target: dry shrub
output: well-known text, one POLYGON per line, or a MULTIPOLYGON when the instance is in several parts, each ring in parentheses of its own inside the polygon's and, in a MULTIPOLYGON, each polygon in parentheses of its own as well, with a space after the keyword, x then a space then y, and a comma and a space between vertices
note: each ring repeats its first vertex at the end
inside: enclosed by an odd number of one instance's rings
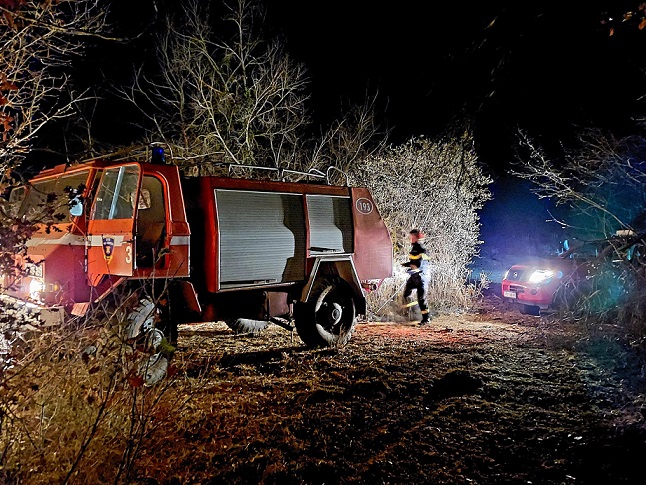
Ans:
POLYGON ((534 192, 541 198, 550 198, 557 207, 561 225, 570 239, 584 241, 606 241, 595 258, 582 262, 578 272, 586 276, 566 283, 558 295, 562 318, 587 325, 589 331, 599 327, 606 329, 608 324, 620 329, 620 339, 630 347, 646 351, 646 294, 644 290, 646 279, 646 142, 642 134, 621 138, 597 129, 588 129, 581 132, 576 143, 564 148, 564 156, 553 160, 546 151, 532 139, 521 133, 522 158, 514 174, 534 184, 534 192))
POLYGON ((395 282, 381 287, 377 294, 369 297, 374 312, 390 298, 397 299, 392 292, 398 290, 407 276, 399 267, 399 263, 406 261, 409 249, 408 236, 410 229, 417 228, 426 234, 426 244, 431 260, 431 275, 428 293, 429 306, 438 310, 450 310, 469 306, 476 287, 467 285, 469 273, 467 266, 478 253, 479 237, 479 217, 477 212, 490 197, 488 186, 491 182, 478 165, 470 134, 465 134, 443 142, 433 142, 424 138, 413 139, 398 147, 391 147, 380 155, 368 158, 352 168, 350 175, 352 183, 369 187, 391 234, 395 247, 395 282))
POLYGON ((408 276, 402 267, 395 267, 393 277, 384 280, 372 291, 367 294, 367 305, 368 311, 367 320, 372 321, 388 321, 395 322, 404 320, 401 305, 401 295, 403 288, 408 276))
POLYGON ((123 340, 126 311, 112 311, 108 318, 99 319, 99 314, 81 321, 69 321, 63 326, 39 328, 22 334, 20 339, 13 338, 11 352, 0 364, 0 482, 40 484, 51 483, 128 483, 140 447, 150 432, 167 421, 173 406, 162 400, 173 380, 167 379, 157 386, 145 387, 140 376, 139 363, 147 361, 148 353, 123 340))

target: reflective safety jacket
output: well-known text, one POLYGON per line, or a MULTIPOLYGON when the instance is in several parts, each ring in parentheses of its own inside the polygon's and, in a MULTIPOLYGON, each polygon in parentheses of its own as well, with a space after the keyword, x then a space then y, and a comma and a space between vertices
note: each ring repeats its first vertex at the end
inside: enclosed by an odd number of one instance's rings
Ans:
POLYGON ((431 259, 428 255, 427 250, 422 241, 418 240, 417 242, 413 243, 410 251, 409 252, 409 261, 403 264, 403 266, 411 267, 411 265, 416 265, 424 274, 428 266, 428 261, 431 259))

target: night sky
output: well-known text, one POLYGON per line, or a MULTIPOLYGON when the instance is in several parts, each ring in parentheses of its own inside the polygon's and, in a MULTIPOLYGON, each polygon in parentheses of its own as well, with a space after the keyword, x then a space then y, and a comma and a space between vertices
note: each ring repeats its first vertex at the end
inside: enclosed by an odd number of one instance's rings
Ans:
MULTIPOLYGON (((397 144, 417 135, 439 136, 453 123, 470 122, 474 130, 480 159, 496 175, 503 175, 513 157, 517 130, 521 127, 553 150, 572 139, 580 127, 595 126, 625 134, 634 129, 633 119, 643 113, 646 59, 646 29, 639 31, 635 22, 620 22, 622 13, 637 8, 640 2, 600 1, 536 2, 500 1, 477 2, 475 6, 458 3, 415 0, 384 5, 369 0, 263 0, 266 12, 265 30, 268 36, 281 38, 289 55, 306 66, 311 87, 311 116, 322 124, 328 123, 348 108, 348 102, 361 103, 367 94, 378 93, 378 117, 382 124, 392 129, 391 142, 397 144)), ((161 27, 165 3, 177 8, 175 1, 160 1, 160 15, 155 16, 151 0, 139 0, 134 11, 132 1, 113 0, 111 18, 118 34, 132 37, 143 31, 142 37, 128 44, 104 45, 90 51, 90 59, 83 65, 89 85, 128 83, 135 65, 154 61, 154 32, 161 27)), ((127 125, 134 113, 107 95, 95 118, 98 133, 111 133, 117 142, 124 141, 113 128, 127 125)), ((209 2, 214 11, 221 3, 209 2)))
POLYGON ((636 8, 638 2, 590 1, 548 2, 478 2, 477 7, 455 2, 407 1, 389 7, 362 0, 348 2, 337 0, 303 2, 287 0, 267 0, 270 24, 284 34, 289 53, 308 66, 312 81, 314 107, 325 120, 344 98, 360 99, 366 92, 378 91, 384 107, 383 118, 393 129, 393 142, 400 142, 414 135, 441 133, 453 121, 465 119, 473 120, 481 159, 496 171, 507 166, 517 128, 524 128, 551 146, 572 137, 578 127, 592 125, 627 132, 632 128, 631 118, 640 112, 639 97, 644 95, 646 31, 639 31, 636 25, 615 25, 623 12, 636 8), (610 26, 617 27, 613 36, 609 36, 610 26), (603 24, 612 17, 614 22, 603 24))
MULTIPOLYGON (((489 1, 472 4, 415 0, 386 4, 365 0, 263 0, 266 11, 265 31, 268 37, 279 37, 292 58, 306 66, 310 83, 310 113, 316 123, 325 124, 340 116, 350 103, 361 103, 367 94, 378 94, 378 120, 392 130, 390 143, 397 144, 419 134, 432 138, 468 121, 474 131, 479 158, 496 183, 492 186, 495 198, 482 212, 483 238, 491 240, 514 227, 514 221, 536 223, 548 219, 547 204, 530 195, 528 186, 506 175, 515 152, 518 129, 523 129, 558 159, 562 145, 568 145, 583 127, 599 127, 623 136, 636 132, 636 118, 643 117, 646 91, 646 29, 640 30, 634 18, 624 23, 622 13, 637 9, 640 2, 570 0, 566 2, 489 1)), ((117 34, 129 37, 141 36, 131 43, 97 45, 82 66, 88 86, 106 86, 92 123, 98 139, 118 144, 133 141, 138 133, 134 125, 141 117, 127 105, 112 96, 107 87, 129 82, 135 66, 154 64, 154 34, 163 27, 164 4, 177 9, 179 4, 171 0, 159 1, 160 14, 155 16, 152 0, 113 0, 111 17, 117 34)), ((208 3, 217 12, 220 2, 208 3)))

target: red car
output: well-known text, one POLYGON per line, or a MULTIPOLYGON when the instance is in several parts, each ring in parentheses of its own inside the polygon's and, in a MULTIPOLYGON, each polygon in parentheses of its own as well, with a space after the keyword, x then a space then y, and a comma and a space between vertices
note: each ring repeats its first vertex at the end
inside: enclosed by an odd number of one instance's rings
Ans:
POLYGON ((592 282, 604 264, 616 265, 631 262, 644 248, 636 245, 632 234, 618 234, 611 238, 580 243, 554 258, 534 258, 520 264, 514 264, 505 274, 502 281, 501 295, 504 301, 519 304, 522 313, 536 315, 555 305, 555 297, 559 288, 571 282, 580 287, 592 282))
POLYGON ((503 300, 521 304, 521 313, 538 315, 540 310, 545 310, 552 305, 556 291, 562 284, 565 277, 569 277, 573 270, 572 260, 560 257, 552 259, 538 259, 514 265, 506 272, 502 281, 502 294, 503 300))

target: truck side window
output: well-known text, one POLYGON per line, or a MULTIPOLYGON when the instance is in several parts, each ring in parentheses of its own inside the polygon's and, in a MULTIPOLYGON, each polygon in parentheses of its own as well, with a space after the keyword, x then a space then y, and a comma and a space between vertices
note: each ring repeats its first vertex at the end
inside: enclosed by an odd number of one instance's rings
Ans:
POLYGON ((29 186, 27 194, 18 213, 19 217, 25 216, 29 219, 42 215, 47 204, 48 196, 55 192, 56 179, 48 179, 46 180, 36 182, 29 186))
MULTIPOLYGON (((146 209, 150 209, 151 205, 151 201, 150 192, 147 188, 141 188, 139 195, 137 207, 139 210, 146 209)), ((136 192, 132 192, 130 195, 130 199, 133 206, 133 208, 135 203, 136 197, 136 192)), ((145 178, 144 181, 145 184, 145 178)))
POLYGON ((56 189, 57 203, 56 218, 58 222, 70 222, 70 216, 78 216, 83 214, 83 206, 81 197, 86 187, 89 171, 86 170, 78 173, 61 177, 57 182, 56 189))
POLYGON ((133 218, 134 214, 134 205, 131 200, 131 193, 136 193, 139 180, 139 167, 136 165, 128 165, 106 170, 101 180, 92 216, 93 220, 103 220, 124 219, 133 218))
POLYGON ((142 180, 142 186, 140 190, 137 208, 137 216, 135 236, 136 236, 136 254, 138 267, 152 267, 158 254, 162 247, 165 233, 166 217, 162 182, 155 177, 146 175, 142 180))

